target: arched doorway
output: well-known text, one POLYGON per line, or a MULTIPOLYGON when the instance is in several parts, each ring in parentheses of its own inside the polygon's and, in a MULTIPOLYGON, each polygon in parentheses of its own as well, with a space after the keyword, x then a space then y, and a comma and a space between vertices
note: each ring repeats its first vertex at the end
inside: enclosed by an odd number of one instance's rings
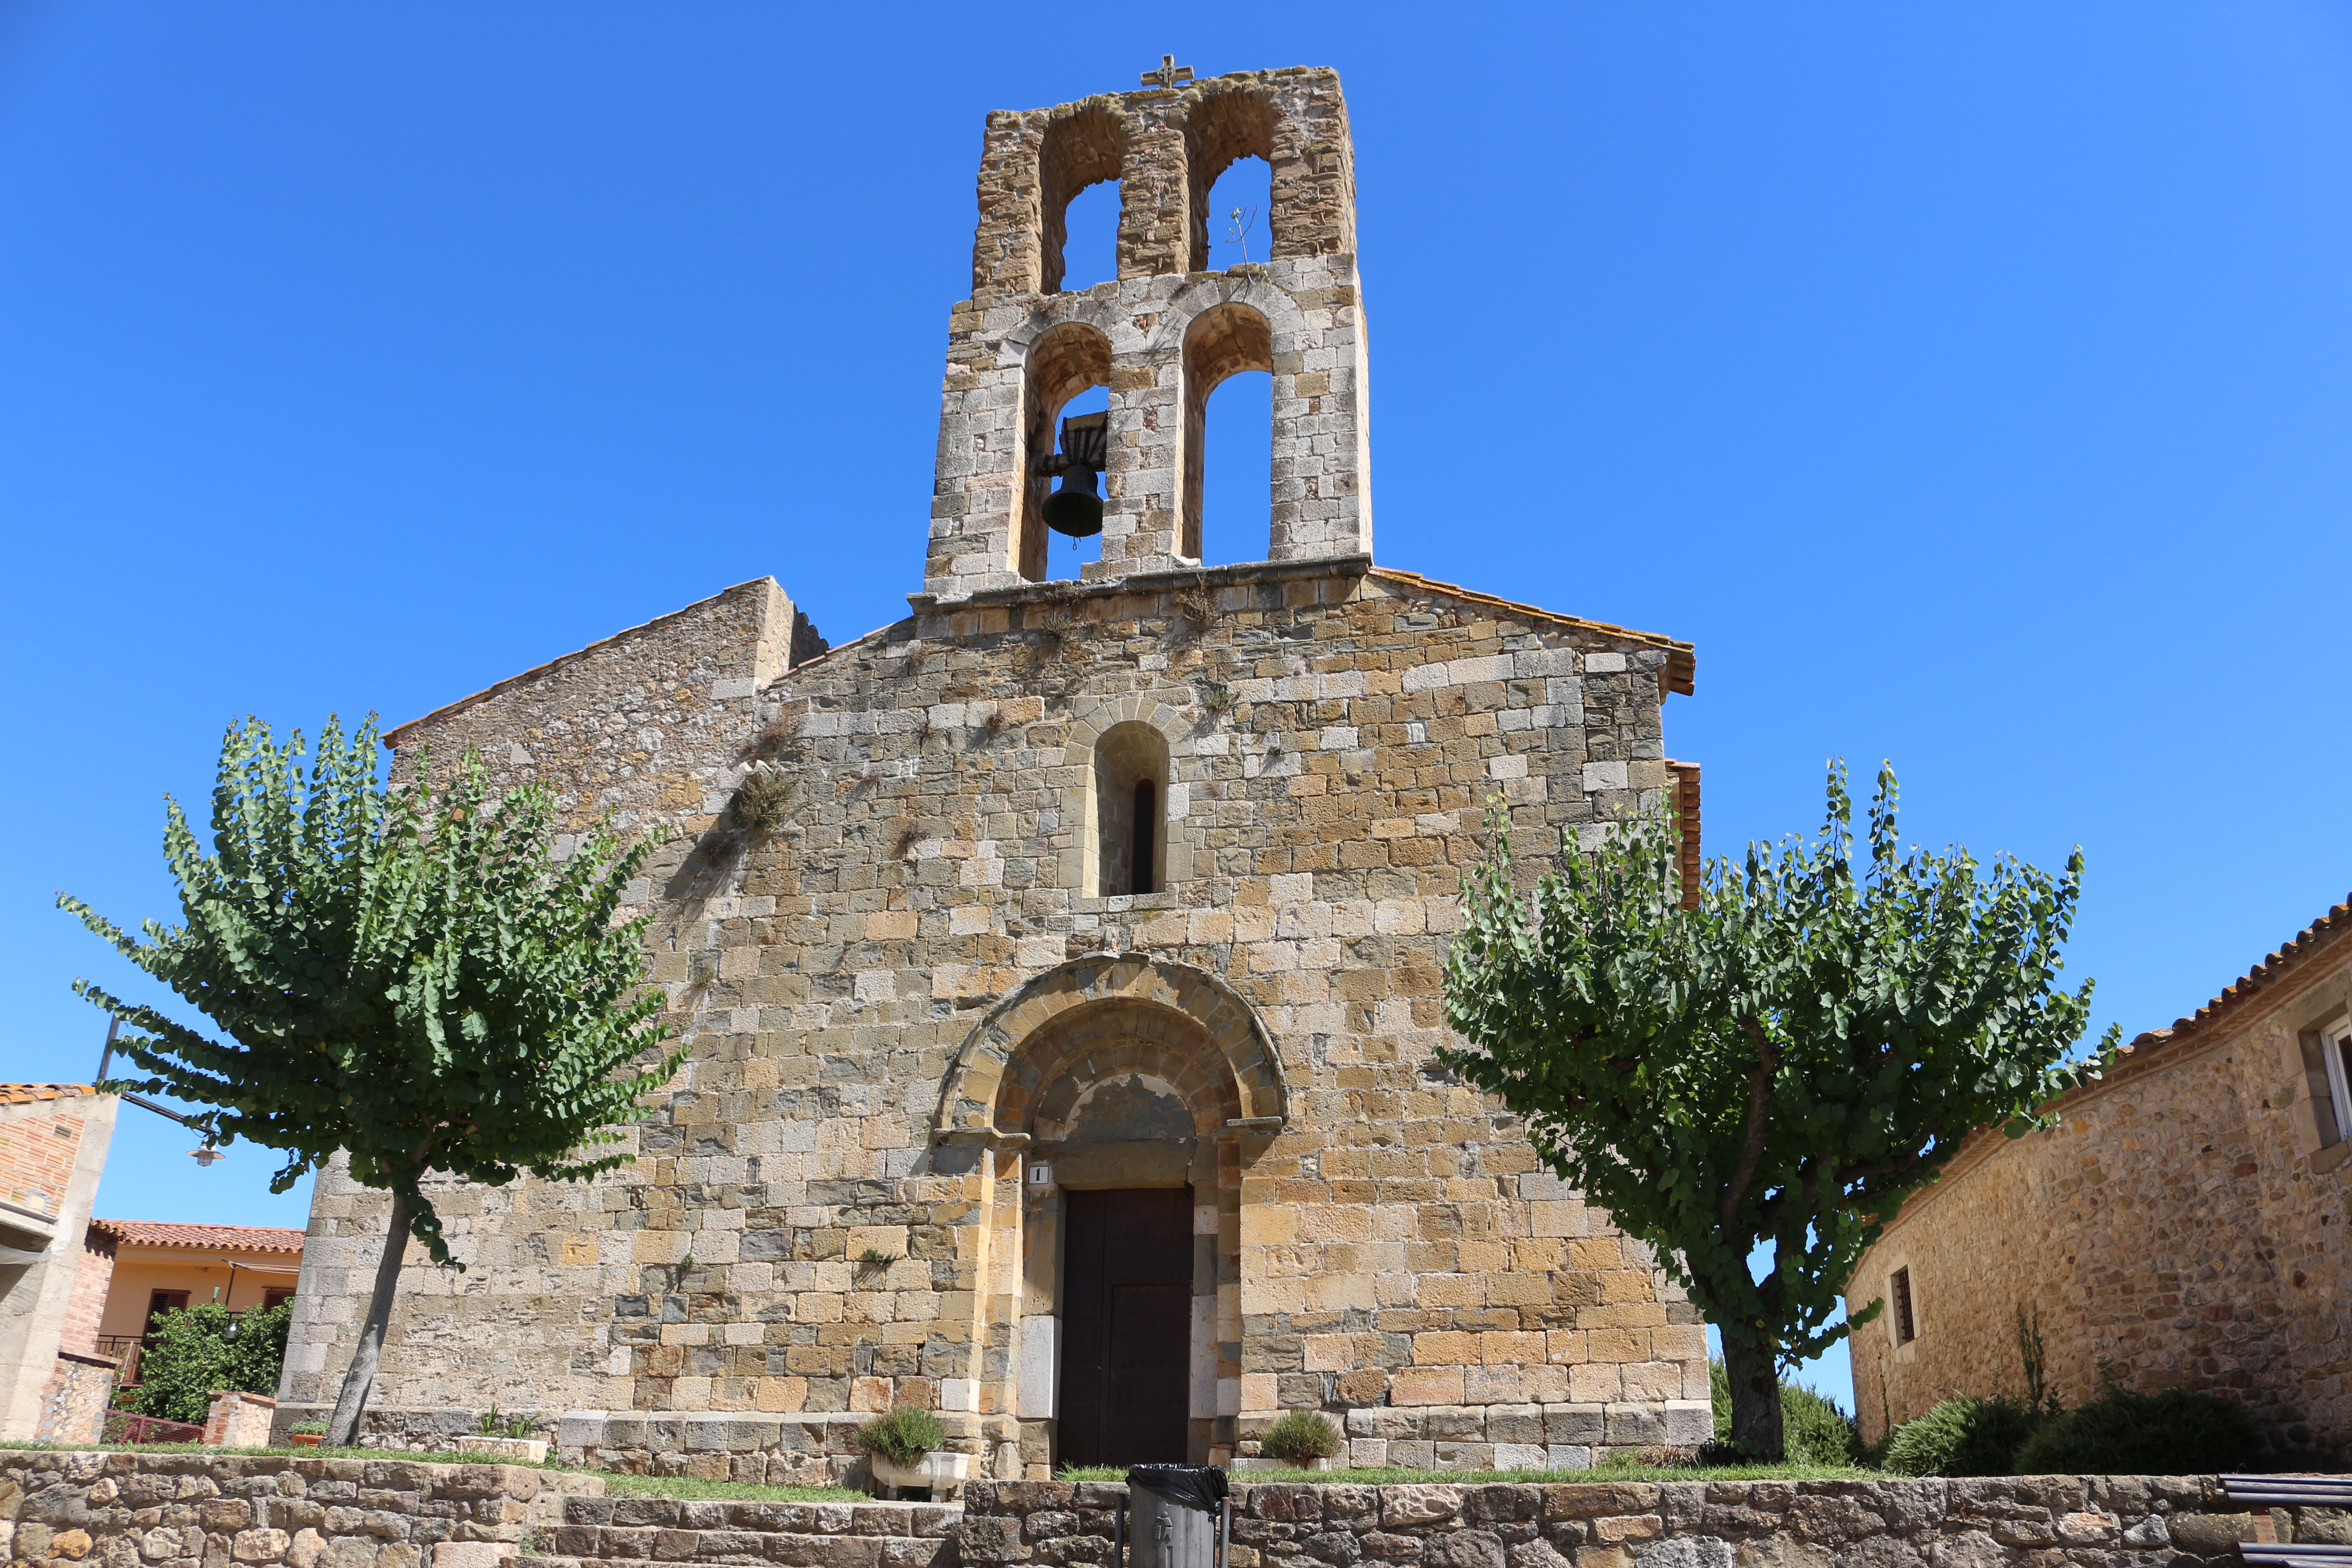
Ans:
POLYGON ((1185 964, 1104 954, 1060 966, 1013 993, 968 1039, 948 1078, 936 1137, 943 1143, 984 1144, 994 1169, 987 1226, 997 1305, 981 1337, 1003 1347, 999 1384, 981 1404, 1016 1415, 1021 1474, 1045 1477, 1069 1464, 1210 1461, 1230 1451, 1240 1389, 1239 1205, 1243 1164, 1281 1124, 1285 1089, 1270 1041, 1253 1009, 1218 978, 1185 964))

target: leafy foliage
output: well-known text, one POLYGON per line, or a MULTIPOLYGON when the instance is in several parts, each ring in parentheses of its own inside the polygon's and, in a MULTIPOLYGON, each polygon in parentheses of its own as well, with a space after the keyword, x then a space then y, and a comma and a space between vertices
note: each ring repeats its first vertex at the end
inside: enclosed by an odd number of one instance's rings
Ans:
MULTIPOLYGON (((1834 1401, 1784 1376, 1779 1382, 1785 1458, 1789 1463, 1828 1467, 1853 1465, 1860 1456, 1861 1445, 1855 1423, 1834 1401)), ((1731 1442, 1732 1416, 1730 1385, 1723 1360, 1712 1356, 1708 1361, 1716 1452, 1736 1452, 1731 1442)))
POLYGON ((1260 1437, 1262 1452, 1269 1457, 1297 1465, 1314 1458, 1332 1458, 1341 1451, 1342 1441, 1339 1431, 1320 1414, 1295 1409, 1277 1418, 1260 1437))
POLYGON ((625 1154, 584 1155, 587 1146, 619 1141, 614 1124, 638 1120, 637 1099, 667 1079, 682 1054, 631 1068, 667 1033, 652 1023, 662 998, 643 984, 639 920, 615 921, 623 891, 655 845, 624 847, 599 827, 560 866, 551 857, 554 802, 548 789, 526 785, 492 803, 478 759, 469 756, 438 799, 424 783, 387 789, 376 778, 378 735, 373 717, 349 738, 331 718, 306 784, 300 732, 280 746, 258 719, 229 729, 213 796, 214 854, 205 854, 177 802, 167 802, 165 858, 179 885, 184 925, 142 924, 142 942, 68 895, 58 901, 130 961, 211 1018, 223 1042, 83 981, 75 989, 129 1025, 116 1049, 152 1076, 111 1084, 216 1106, 220 1142, 245 1138, 288 1153, 271 1185, 278 1193, 343 1150, 354 1179, 404 1198, 411 1231, 440 1263, 450 1262, 438 1218, 417 1182, 430 1169, 495 1186, 521 1174, 577 1181, 624 1163, 625 1154))
POLYGON ((1621 824, 1589 855, 1567 846, 1528 899, 1517 886, 1507 826, 1498 815, 1489 858, 1465 880, 1463 932, 1447 958, 1447 1021, 1468 1044, 1441 1058, 1522 1118, 1543 1162, 1653 1247, 1724 1335, 1738 1440, 1764 1458, 1781 1451, 1776 1367, 1812 1357, 1876 1314, 1880 1304, 1832 1324, 1851 1267, 1911 1192, 1932 1179, 1971 1129, 2003 1124, 2014 1136, 2034 1127, 2040 1106, 2089 1075, 2066 1058, 2084 1030, 2091 988, 2059 990, 2060 954, 2080 891, 2080 851, 2059 879, 2007 857, 1984 866, 1960 847, 1937 854, 1898 845, 1893 771, 1883 771, 1868 815, 1866 862, 1858 868, 1844 771, 1832 767, 1823 832, 1711 863, 1685 910, 1672 826, 1655 815, 1621 824), (1769 1242, 1772 1266, 1757 1279, 1747 1258, 1769 1242))
POLYGON ((901 1405, 860 1427, 856 1436, 859 1446, 870 1452, 878 1453, 900 1465, 914 1465, 922 1456, 944 1445, 947 1436, 944 1426, 933 1413, 919 1407, 901 1405))
POLYGON ((2019 1453, 2044 1417, 2032 1405, 2003 1397, 1984 1398, 1958 1397, 1942 1401, 1919 1416, 1896 1427, 1889 1441, 1883 1466, 1888 1472, 1908 1476, 1977 1477, 2015 1475, 2019 1453))
POLYGON ((219 1303, 205 1303, 159 1315, 140 1357, 139 1383, 123 1392, 116 1403, 120 1408, 178 1422, 203 1424, 207 1416, 213 1393, 236 1389, 271 1395, 277 1393, 292 1311, 290 1301, 268 1309, 253 1309, 234 1315, 219 1303), (238 1327, 236 1340, 226 1337, 233 1320, 238 1327))
POLYGON ((2214 1474, 2242 1469, 2259 1452, 2262 1439, 2251 1417, 2234 1400, 2177 1387, 2152 1395, 2112 1386, 2092 1400, 2044 1421, 2015 1455, 2016 1474, 2214 1474))

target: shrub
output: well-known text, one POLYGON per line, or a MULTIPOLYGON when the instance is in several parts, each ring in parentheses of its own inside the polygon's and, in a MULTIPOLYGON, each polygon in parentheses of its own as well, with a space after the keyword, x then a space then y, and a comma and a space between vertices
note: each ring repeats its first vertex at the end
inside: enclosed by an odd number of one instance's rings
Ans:
POLYGON ((1310 1459, 1334 1457, 1341 1451, 1342 1440, 1339 1433, 1321 1415, 1297 1409, 1279 1417, 1260 1437, 1261 1451, 1265 1455, 1297 1466, 1310 1459))
POLYGON ((2260 1436, 2247 1413, 2232 1400, 2177 1387, 2151 1395, 2111 1386, 2090 1402, 2045 1421, 2016 1456, 2017 1474, 2212 1474, 2238 1469, 2252 1460, 2260 1447, 2260 1436))
POLYGON ((2003 1397, 1982 1400, 1964 1397, 1944 1400, 1920 1416, 1897 1427, 1887 1446, 1884 1467, 1891 1473, 1911 1476, 2001 1476, 2018 1473, 2019 1451, 2033 1435, 2041 1418, 2026 1405, 2003 1397))
POLYGON ((910 1406, 899 1406, 861 1427, 856 1436, 859 1446, 869 1452, 881 1454, 898 1465, 913 1465, 925 1454, 940 1447, 946 1440, 945 1428, 930 1411, 910 1406))
POLYGON ((323 1436, 326 1428, 326 1422, 322 1419, 311 1419, 294 1423, 289 1429, 291 1435, 305 1436, 323 1436))
POLYGON ((747 832, 770 833, 783 822, 796 795, 796 786, 778 773, 761 769, 746 776, 733 801, 735 819, 747 832))
POLYGON ((121 1393, 116 1403, 121 1409, 184 1423, 202 1424, 207 1417, 212 1394, 220 1390, 239 1390, 274 1395, 278 1387, 292 1310, 290 1301, 269 1309, 251 1309, 234 1315, 216 1302, 163 1313, 154 1320, 139 1363, 140 1383, 121 1393), (238 1328, 236 1340, 227 1338, 232 1321, 238 1328))
MULTIPOLYGON (((1854 1421, 1829 1398, 1783 1377, 1780 1381, 1784 1458, 1790 1462, 1823 1465, 1853 1464, 1860 1448, 1854 1421)), ((1715 1441, 1703 1447, 1702 1462, 1725 1464, 1740 1462, 1730 1444, 1731 1411, 1727 1376, 1721 1358, 1709 1358, 1715 1441)))
POLYGON ((1783 1380, 1780 1386, 1785 1456, 1790 1462, 1841 1467, 1853 1462, 1859 1444, 1855 1423, 1832 1401, 1811 1389, 1783 1380))

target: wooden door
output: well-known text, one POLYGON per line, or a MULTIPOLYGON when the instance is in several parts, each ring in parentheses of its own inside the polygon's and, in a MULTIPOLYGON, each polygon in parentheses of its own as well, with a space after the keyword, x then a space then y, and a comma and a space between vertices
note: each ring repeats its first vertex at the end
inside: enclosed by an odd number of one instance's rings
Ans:
POLYGON ((1081 1191, 1067 1193, 1058 1460, 1066 1465, 1181 1463, 1188 1461, 1192 1258, 1190 1188, 1081 1191))

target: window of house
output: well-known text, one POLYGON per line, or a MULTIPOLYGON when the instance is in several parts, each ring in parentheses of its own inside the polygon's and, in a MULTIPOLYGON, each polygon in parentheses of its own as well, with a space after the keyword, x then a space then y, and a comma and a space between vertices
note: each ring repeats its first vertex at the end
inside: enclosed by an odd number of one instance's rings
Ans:
POLYGON ((2322 1128, 2323 1146, 2341 1142, 2352 1134, 2352 1022, 2336 1024, 2320 1031, 2323 1065, 2326 1072, 2329 1099, 2327 1125, 2322 1128))
POLYGON ((190 1293, 185 1290, 153 1290, 152 1294, 147 1316, 150 1329, 154 1327, 156 1320, 168 1311, 185 1310, 188 1304, 190 1293))
POLYGON ((269 1288, 265 1292, 262 1305, 265 1310, 273 1309, 293 1299, 297 1291, 292 1288, 269 1288))
POLYGON ((1895 1342, 1898 1346, 1910 1342, 1917 1337, 1915 1320, 1911 1280, 1907 1268, 1894 1270, 1889 1284, 1890 1304, 1895 1342))

